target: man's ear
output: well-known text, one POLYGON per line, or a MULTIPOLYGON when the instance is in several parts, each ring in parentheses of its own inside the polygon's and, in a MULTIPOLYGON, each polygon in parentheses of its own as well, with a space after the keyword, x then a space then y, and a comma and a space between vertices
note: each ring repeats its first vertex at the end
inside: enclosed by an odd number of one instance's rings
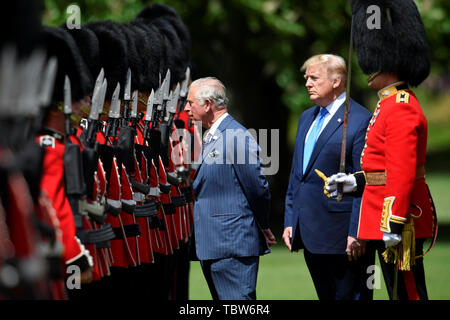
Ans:
POLYGON ((333 81, 333 87, 334 89, 338 88, 341 84, 342 80, 341 76, 337 76, 333 81))
POLYGON ((205 106, 205 111, 208 112, 210 111, 212 107, 212 103, 210 99, 205 99, 204 108, 205 106))

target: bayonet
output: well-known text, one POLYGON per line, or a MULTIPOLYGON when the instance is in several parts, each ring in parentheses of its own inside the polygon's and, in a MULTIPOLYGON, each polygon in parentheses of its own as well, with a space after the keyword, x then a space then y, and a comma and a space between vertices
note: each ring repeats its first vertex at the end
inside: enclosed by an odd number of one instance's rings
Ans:
POLYGON ((64 91, 64 106, 65 124, 66 138, 67 140, 72 133, 71 122, 70 118, 72 113, 72 106, 71 89, 71 85, 69 77, 65 74, 64 91))
POLYGON ((170 83, 171 79, 171 74, 170 69, 168 69, 166 75, 165 79, 164 79, 162 88, 163 88, 162 94, 163 102, 165 99, 165 101, 169 100, 170 83), (165 86, 164 84, 165 82, 165 86))
POLYGON ((99 117, 103 112, 104 104, 106 95, 107 87, 107 79, 104 79, 101 89, 99 97, 99 102, 97 106, 97 121, 99 117))
POLYGON ((172 115, 176 114, 177 110, 178 103, 180 96, 181 91, 180 86, 180 84, 178 83, 173 93, 173 94, 170 106, 168 109, 169 109, 169 113, 174 114, 172 115))
POLYGON ((170 91, 170 80, 171 76, 170 69, 168 69, 165 77, 158 91, 157 106, 157 113, 155 116, 154 122, 155 122, 155 120, 157 125, 160 120, 164 121, 166 110, 167 103, 170 99, 169 95, 170 91))
POLYGON ((185 78, 182 83, 181 86, 180 92, 180 96, 181 98, 185 98, 187 97, 188 89, 188 84, 190 77, 190 69, 189 66, 186 70, 185 74, 185 78))
POLYGON ((47 106, 50 104, 54 86, 54 84, 56 77, 58 63, 56 57, 51 57, 48 62, 46 68, 44 72, 43 80, 40 92, 39 100, 41 106, 47 106))
POLYGON ((120 97, 119 99, 120 91, 120 83, 118 82, 112 96, 110 107, 110 110, 108 116, 106 131, 105 133, 106 137, 117 137, 118 135, 118 128, 120 124, 120 97))
POLYGON ((120 91, 120 83, 118 82, 112 96, 110 107, 110 110, 108 116, 110 118, 116 119, 120 118, 120 101, 119 97, 120 91))
POLYGON ((188 92, 189 88, 188 85, 190 78, 190 70, 189 66, 186 70, 185 74, 185 78, 182 83, 181 85, 180 94, 180 101, 178 105, 177 112, 177 118, 179 118, 179 114, 183 111, 185 106, 188 92))
POLYGON ((15 104, 19 105, 19 103, 15 103, 14 99, 21 96, 14 92, 15 86, 16 81, 11 81, 12 79, 16 80, 15 74, 17 66, 16 49, 11 46, 7 46, 1 51, 0 68, 0 92, 1 104, 0 102, 1 114, 3 116, 7 116, 15 114, 19 114, 15 108, 10 107, 15 104))
POLYGON ((179 103, 178 101, 180 96, 180 84, 178 83, 174 91, 169 104, 168 108, 168 120, 169 128, 173 127, 172 126, 173 121, 174 117, 177 112, 177 107, 179 103))
POLYGON ((153 89, 152 89, 151 93, 148 99, 146 113, 145 121, 152 121, 153 119, 153 107, 155 103, 155 93, 153 89))
POLYGON ((72 112, 72 106, 71 89, 71 85, 69 77, 66 75, 65 74, 64 91, 64 114, 66 115, 70 115, 72 112))
POLYGON ((147 106, 144 124, 145 124, 144 129, 143 135, 144 139, 147 137, 149 129, 150 129, 150 125, 153 119, 154 107, 153 108, 155 101, 155 93, 153 89, 152 90, 147 102, 147 106))
POLYGON ((151 120, 153 124, 153 127, 156 127, 158 123, 159 116, 158 115, 159 113, 162 109, 162 84, 156 91, 154 94, 154 96, 152 110, 151 120), (154 108, 153 110, 153 106, 155 106, 154 108))
POLYGON ((138 92, 136 89, 133 93, 132 98, 132 105, 130 117, 131 119, 131 124, 133 128, 136 128, 137 122, 137 115, 138 97, 138 92))
POLYGON ((42 74, 46 59, 45 54, 41 49, 36 49, 31 54, 29 58, 20 63, 17 72, 19 79, 21 79, 20 86, 15 88, 15 90, 24 90, 19 94, 21 94, 23 102, 18 104, 16 108, 20 115, 35 116, 39 113, 39 105, 40 101, 36 99, 38 96, 38 90, 39 86, 35 84, 42 75, 42 74))
POLYGON ((128 125, 129 115, 129 105, 130 101, 131 85, 131 72, 130 68, 128 68, 124 94, 124 106, 123 119, 122 126, 126 126, 128 125))
POLYGON ((103 83, 104 77, 104 69, 102 68, 99 73, 97 78, 95 84, 92 97, 92 104, 90 105, 94 105, 94 98, 98 98, 98 92, 101 88, 103 83))
POLYGON ((131 71, 129 67, 127 73, 127 78, 124 93, 124 101, 130 101, 131 91, 131 71))
POLYGON ((173 96, 173 91, 170 91, 169 97, 168 98, 166 102, 166 106, 163 118, 163 121, 167 123, 169 120, 169 112, 172 104, 173 96))
MULTIPOLYGON (((102 110, 106 93, 107 84, 107 80, 101 77, 102 81, 101 87, 96 84, 94 91, 90 113, 88 119, 88 123, 86 141, 89 147, 94 147, 96 140, 96 135, 99 128, 99 114, 102 110)), ((103 68, 101 72, 102 74, 103 68)))

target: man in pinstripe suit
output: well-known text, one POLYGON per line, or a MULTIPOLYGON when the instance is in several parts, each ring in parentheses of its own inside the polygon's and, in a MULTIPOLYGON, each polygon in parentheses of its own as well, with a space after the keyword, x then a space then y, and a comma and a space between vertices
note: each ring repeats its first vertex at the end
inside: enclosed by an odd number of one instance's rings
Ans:
POLYGON ((225 86, 217 78, 201 78, 191 84, 185 109, 193 121, 202 121, 202 126, 208 130, 205 136, 200 157, 193 184, 195 194, 194 225, 196 253, 200 261, 204 275, 214 300, 247 300, 256 299, 256 284, 259 261, 259 256, 270 252, 269 246, 275 243, 275 238, 268 226, 268 215, 270 208, 270 195, 267 181, 262 173, 257 151, 259 147, 247 130, 227 113, 227 99, 225 86))

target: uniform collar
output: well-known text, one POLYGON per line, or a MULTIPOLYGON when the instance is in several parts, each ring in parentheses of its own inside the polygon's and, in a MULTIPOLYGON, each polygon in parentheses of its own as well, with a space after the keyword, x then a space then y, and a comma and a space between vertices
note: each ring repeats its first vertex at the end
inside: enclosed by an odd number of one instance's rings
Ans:
POLYGON ((47 135, 51 136, 57 140, 61 142, 64 142, 65 135, 60 132, 53 129, 51 129, 46 127, 39 131, 43 135, 47 135))
POLYGON ((397 94, 398 91, 408 89, 408 85, 403 81, 398 81, 378 91, 378 96, 380 100, 380 101, 385 99, 393 95, 397 94))

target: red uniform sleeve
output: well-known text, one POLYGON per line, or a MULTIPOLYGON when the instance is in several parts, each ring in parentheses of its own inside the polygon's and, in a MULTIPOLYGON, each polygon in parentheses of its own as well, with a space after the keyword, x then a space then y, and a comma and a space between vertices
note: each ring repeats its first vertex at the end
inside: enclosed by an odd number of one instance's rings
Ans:
POLYGON ((381 225, 381 230, 387 232, 392 232, 390 223, 402 225, 406 222, 408 210, 415 181, 417 162, 417 152, 418 132, 420 124, 420 114, 418 108, 413 103, 397 103, 391 102, 386 113, 385 124, 386 184, 386 192, 384 201, 381 225))

